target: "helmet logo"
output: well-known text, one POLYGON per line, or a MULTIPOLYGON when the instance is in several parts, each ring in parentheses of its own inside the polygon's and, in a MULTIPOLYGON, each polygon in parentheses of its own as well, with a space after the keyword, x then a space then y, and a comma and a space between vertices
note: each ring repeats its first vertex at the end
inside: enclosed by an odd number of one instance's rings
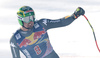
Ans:
POLYGON ((18 17, 21 21, 23 18, 19 16, 18 17))
POLYGON ((28 14, 31 15, 31 13, 28 14))
POLYGON ((17 14, 22 17, 23 15, 25 17, 24 11, 19 11, 17 14))
POLYGON ((23 9, 21 10, 27 10, 25 11, 29 10, 29 7, 25 6, 21 8, 23 9))
POLYGON ((31 12, 33 12, 33 10, 29 10, 24 12, 25 14, 31 12))

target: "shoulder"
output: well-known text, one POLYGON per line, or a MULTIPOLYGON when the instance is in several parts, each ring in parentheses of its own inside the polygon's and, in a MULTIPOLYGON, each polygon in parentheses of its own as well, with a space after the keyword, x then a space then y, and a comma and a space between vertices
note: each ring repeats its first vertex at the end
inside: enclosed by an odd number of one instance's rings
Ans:
POLYGON ((46 30, 47 30, 48 21, 49 19, 44 18, 42 19, 41 19, 37 21, 36 22, 40 25, 46 30))
POLYGON ((10 39, 10 46, 13 47, 17 47, 16 39, 15 34, 17 34, 17 30, 12 36, 10 39))
POLYGON ((15 39, 14 35, 10 38, 10 42, 13 42, 15 39))
POLYGON ((41 24, 42 25, 43 25, 47 26, 47 22, 48 23, 50 19, 43 18, 37 21, 37 22, 41 24))
POLYGON ((15 31, 10 39, 10 42, 14 42, 15 40, 15 36, 18 36, 15 34, 19 34, 18 33, 19 28, 17 31, 15 31))

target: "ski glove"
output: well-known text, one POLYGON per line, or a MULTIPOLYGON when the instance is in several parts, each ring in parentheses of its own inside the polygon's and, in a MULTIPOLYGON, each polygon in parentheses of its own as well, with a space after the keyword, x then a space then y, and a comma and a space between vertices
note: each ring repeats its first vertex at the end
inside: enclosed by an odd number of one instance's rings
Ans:
POLYGON ((74 13, 72 15, 74 19, 77 19, 80 15, 84 15, 85 13, 84 9, 83 9, 80 7, 78 7, 74 13))

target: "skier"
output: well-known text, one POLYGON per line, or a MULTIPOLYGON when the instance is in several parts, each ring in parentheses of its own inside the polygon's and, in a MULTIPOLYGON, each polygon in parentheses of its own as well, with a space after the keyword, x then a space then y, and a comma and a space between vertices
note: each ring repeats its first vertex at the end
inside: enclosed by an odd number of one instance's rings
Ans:
POLYGON ((21 28, 16 31, 11 38, 10 41, 11 50, 13 58, 21 58, 20 54, 20 50, 26 57, 27 58, 59 58, 59 57, 55 51, 53 49, 52 45, 51 45, 48 37, 47 30, 52 29, 50 28, 54 28, 66 26, 70 24, 81 15, 84 15, 85 11, 80 7, 78 7, 74 13, 70 16, 67 16, 63 18, 55 20, 47 19, 41 19, 37 21, 35 19, 35 15, 34 11, 31 7, 27 6, 22 6, 24 7, 21 7, 17 13, 18 17, 19 24, 21 25, 21 28))

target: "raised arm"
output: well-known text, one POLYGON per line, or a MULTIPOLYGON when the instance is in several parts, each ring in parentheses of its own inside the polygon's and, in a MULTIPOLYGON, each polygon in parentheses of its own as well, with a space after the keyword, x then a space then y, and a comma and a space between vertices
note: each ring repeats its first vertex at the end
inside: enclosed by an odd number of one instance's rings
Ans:
POLYGON ((74 13, 70 16, 67 16, 63 18, 54 20, 50 19, 42 19, 38 22, 43 25, 46 30, 53 28, 61 27, 66 26, 70 24, 81 15, 84 15, 85 11, 80 7, 78 7, 74 13))
POLYGON ((74 19, 71 17, 65 17, 63 18, 54 20, 50 19, 41 19, 40 22, 45 28, 47 30, 53 28, 61 27, 66 26, 72 23, 75 19, 74 19))

